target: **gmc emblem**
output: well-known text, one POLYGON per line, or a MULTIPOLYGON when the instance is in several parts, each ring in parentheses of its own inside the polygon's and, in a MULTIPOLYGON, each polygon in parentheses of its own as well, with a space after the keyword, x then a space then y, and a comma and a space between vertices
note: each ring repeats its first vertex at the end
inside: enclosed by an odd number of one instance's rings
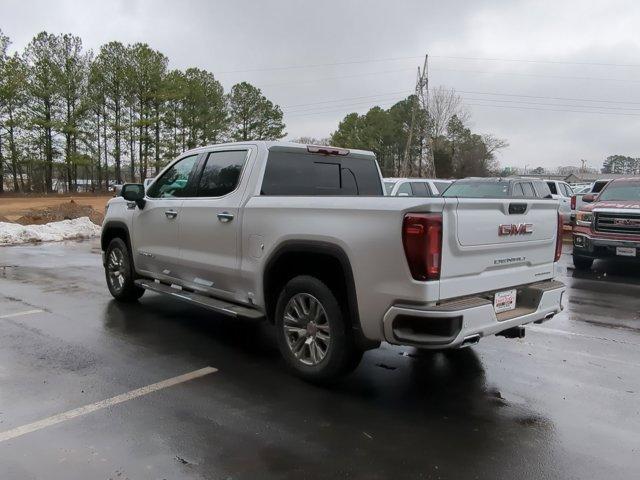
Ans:
POLYGON ((517 224, 503 224, 499 225, 498 232, 498 236, 504 236, 523 235, 532 234, 534 230, 533 228, 533 224, 527 223, 521 223, 517 224))
POLYGON ((622 219, 616 218, 618 219, 614 219, 614 225, 625 226, 639 226, 640 224, 640 220, 634 219, 622 219))

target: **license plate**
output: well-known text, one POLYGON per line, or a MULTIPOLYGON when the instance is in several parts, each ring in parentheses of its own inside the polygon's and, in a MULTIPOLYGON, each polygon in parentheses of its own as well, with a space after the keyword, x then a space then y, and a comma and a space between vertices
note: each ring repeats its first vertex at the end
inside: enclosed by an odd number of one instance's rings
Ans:
POLYGON ((517 292, 516 289, 506 291, 496 292, 494 296, 494 309, 496 313, 500 313, 506 311, 514 310, 516 307, 516 296, 517 292))
POLYGON ((636 248, 632 247, 616 247, 616 255, 619 256, 635 257, 636 255, 636 248))

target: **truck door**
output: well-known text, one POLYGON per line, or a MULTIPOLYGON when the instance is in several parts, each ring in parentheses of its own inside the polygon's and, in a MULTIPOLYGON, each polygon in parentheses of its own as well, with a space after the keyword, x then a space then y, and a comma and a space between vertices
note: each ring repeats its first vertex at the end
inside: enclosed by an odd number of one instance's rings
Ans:
POLYGON ((242 214, 241 205, 249 171, 247 162, 253 149, 246 146, 220 148, 207 152, 203 156, 197 177, 195 196, 184 200, 180 215, 180 265, 179 276, 183 285, 223 298, 233 300, 238 281, 239 257, 238 249, 241 237, 242 214))
POLYGON ((190 181, 195 172, 198 163, 199 155, 194 153, 179 160, 163 173, 159 179, 151 186, 146 196, 146 203, 143 209, 136 208, 132 218, 132 252, 136 269, 155 278, 175 277, 174 272, 179 256, 178 234, 179 230, 179 218, 184 198, 189 195, 189 191, 192 185, 190 181))

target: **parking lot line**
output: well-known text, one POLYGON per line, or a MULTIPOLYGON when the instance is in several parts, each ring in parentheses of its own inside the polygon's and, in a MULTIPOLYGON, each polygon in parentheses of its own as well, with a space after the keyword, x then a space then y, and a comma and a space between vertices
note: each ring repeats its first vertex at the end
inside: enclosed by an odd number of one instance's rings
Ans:
POLYGON ((219 371, 215 368, 209 366, 204 368, 171 378, 149 385, 100 401, 71 410, 37 421, 8 430, 0 433, 0 443, 59 423, 134 399, 162 389, 192 380, 219 371))
POLYGON ((15 317, 33 314, 40 313, 44 312, 44 310, 38 309, 33 309, 31 310, 30 310, 19 312, 8 314, 0 315, 0 319, 12 318, 15 317))

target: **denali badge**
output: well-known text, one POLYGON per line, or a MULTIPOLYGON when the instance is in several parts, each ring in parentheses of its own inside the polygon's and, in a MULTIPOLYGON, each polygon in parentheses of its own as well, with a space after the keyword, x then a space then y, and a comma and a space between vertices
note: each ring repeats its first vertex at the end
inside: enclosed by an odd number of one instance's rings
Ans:
POLYGON ((533 224, 525 223, 520 223, 518 224, 503 224, 499 225, 498 232, 499 236, 524 235, 533 233, 533 224))

